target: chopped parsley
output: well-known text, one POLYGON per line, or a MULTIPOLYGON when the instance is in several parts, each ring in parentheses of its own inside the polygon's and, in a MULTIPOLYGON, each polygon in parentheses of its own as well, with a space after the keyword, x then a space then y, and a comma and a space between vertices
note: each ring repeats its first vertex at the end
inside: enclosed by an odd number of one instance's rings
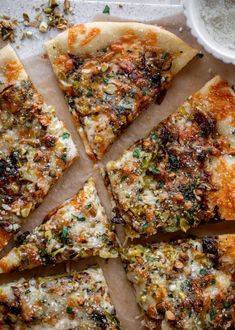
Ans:
POLYGON ((25 127, 27 128, 31 128, 32 126, 33 125, 29 122, 26 122, 25 127))
POLYGON ((140 148, 139 150, 138 148, 134 150, 133 153, 133 157, 138 158, 140 158, 140 148))
POLYGON ((87 97, 91 97, 93 94, 91 90, 88 90, 86 94, 87 97))
POLYGON ((145 223, 141 225, 141 228, 144 229, 148 228, 149 224, 147 223, 145 223))
POLYGON ((90 204, 86 205, 86 209, 90 209, 92 206, 93 205, 90 204))
POLYGON ((47 249, 43 248, 42 248, 39 253, 40 253, 41 258, 42 257, 44 257, 49 254, 48 253, 47 249))
POLYGON ((68 234, 69 232, 68 227, 64 226, 63 227, 61 237, 61 238, 63 242, 67 242, 68 238, 68 234))
POLYGON ((25 290, 25 294, 29 294, 31 291, 29 288, 25 290))
POLYGON ((164 54, 163 52, 161 58, 163 59, 167 59, 168 58, 170 54, 168 52, 164 52, 164 54))
POLYGON ((106 4, 103 10, 103 14, 110 14, 110 7, 107 5, 106 4))
POLYGON ((199 273, 204 276, 208 274, 207 270, 203 268, 201 269, 200 269, 199 273))
POLYGON ((66 308, 66 312, 69 314, 73 313, 73 311, 72 307, 69 306, 66 308))
POLYGON ((153 140, 157 140, 157 137, 156 133, 152 133, 151 136, 152 141, 153 140))
POLYGON ((213 285, 217 282, 215 281, 217 280, 213 279, 212 278, 211 285, 213 285))
POLYGON ((64 132, 61 137, 62 137, 63 140, 67 139, 71 136, 70 135, 68 132, 64 132))
POLYGON ((149 168, 149 171, 153 173, 154 174, 160 174, 160 170, 155 166, 153 166, 149 168))
POLYGON ((127 175, 123 175, 122 177, 121 175, 121 182, 125 181, 128 177, 127 175))
POLYGON ((230 307, 229 301, 228 303, 226 300, 223 300, 222 302, 225 309, 226 307, 226 309, 230 307))
POLYGON ((74 214, 71 215, 75 218, 76 218, 77 221, 83 222, 87 219, 83 216, 78 216, 74 214))
POLYGON ((65 153, 64 152, 61 156, 61 158, 65 163, 67 159, 67 154, 65 153))
POLYGON ((213 320, 216 318, 216 310, 215 309, 211 309, 210 312, 210 319, 213 320))

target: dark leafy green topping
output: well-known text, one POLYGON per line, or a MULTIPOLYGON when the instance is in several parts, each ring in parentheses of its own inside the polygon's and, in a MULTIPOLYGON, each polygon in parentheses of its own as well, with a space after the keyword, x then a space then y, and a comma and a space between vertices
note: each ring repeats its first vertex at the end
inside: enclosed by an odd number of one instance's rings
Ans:
POLYGON ((61 237, 62 241, 66 243, 68 239, 68 236, 69 232, 68 227, 64 226, 63 225, 62 234, 61 232, 61 237))
POLYGON ((91 97, 93 94, 91 90, 88 90, 86 94, 87 97, 91 97))
POLYGON ((208 273, 209 272, 205 269, 204 268, 200 269, 199 273, 203 276, 207 275, 208 273))
POLYGON ((64 152, 61 156, 61 158, 63 161, 64 162, 68 161, 67 160, 67 154, 65 153, 64 152))
POLYGON ((86 221, 86 218, 83 216, 78 216, 74 214, 71 215, 78 221, 82 222, 86 221))
POLYGON ((106 4, 103 10, 103 14, 110 14, 110 7, 107 5, 106 4))
POLYGON ((160 170, 155 166, 151 166, 149 169, 150 172, 157 175, 160 174, 160 170))
POLYGON ((133 157, 138 158, 140 158, 140 149, 136 148, 133 152, 133 157))
POLYGON ((215 309, 211 309, 209 315, 210 313, 210 318, 212 321, 216 318, 216 314, 217 314, 215 309))
POLYGON ((48 253, 47 249, 43 248, 42 248, 39 253, 41 257, 44 257, 48 255, 48 253))
POLYGON ((226 309, 230 307, 230 305, 228 301, 224 300, 222 302, 225 309, 226 307, 226 309))
POLYGON ((62 135, 62 139, 64 140, 69 138, 70 136, 71 135, 67 132, 64 132, 62 135))
POLYGON ((90 204, 86 205, 86 209, 90 209, 92 206, 93 205, 90 204))
POLYGON ((26 122, 25 125, 26 128, 31 128, 32 126, 33 125, 29 122, 26 122))
POLYGON ((68 314, 72 314, 73 312, 73 311, 72 307, 68 306, 66 309, 66 311, 68 314))
POLYGON ((162 57, 161 55, 162 59, 167 59, 168 58, 170 54, 167 52, 162 53, 162 57))

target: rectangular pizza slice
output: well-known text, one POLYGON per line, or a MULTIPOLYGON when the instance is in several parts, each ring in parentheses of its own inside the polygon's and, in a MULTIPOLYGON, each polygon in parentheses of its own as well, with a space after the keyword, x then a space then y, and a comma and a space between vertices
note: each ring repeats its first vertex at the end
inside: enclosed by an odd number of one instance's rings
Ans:
POLYGON ((145 315, 144 324, 150 329, 177 329, 181 330, 230 329, 235 329, 235 235, 223 235, 216 237, 207 237, 195 239, 182 239, 170 242, 162 242, 151 246, 133 245, 123 250, 122 256, 126 269, 128 278, 133 284, 135 288, 137 301, 143 310, 145 315))
POLYGON ((50 60, 66 99, 87 152, 94 159, 100 159, 121 132, 131 124, 137 116, 149 106, 154 101, 161 102, 168 88, 173 77, 196 55, 197 51, 189 46, 176 36, 162 28, 150 25, 128 22, 95 22, 84 24, 79 24, 60 34, 46 44, 50 60))
POLYGON ((224 220, 235 220, 235 158, 234 154, 235 148, 235 94, 226 81, 217 76, 206 84, 203 88, 191 97, 171 115, 156 126, 147 137, 138 141, 127 150, 123 154, 118 160, 109 162, 106 166, 112 192, 118 211, 126 224, 128 237, 135 237, 143 234, 148 236, 155 234, 160 230, 168 232, 174 232, 180 230, 186 231, 192 227, 196 227, 201 223, 216 222, 224 220))
POLYGON ((50 188, 78 155, 74 144, 69 133, 66 129, 63 124, 56 116, 55 109, 51 106, 45 104, 42 97, 36 90, 24 69, 13 49, 8 45, 0 50, 0 250, 7 243, 14 233, 18 231, 24 218, 27 218, 31 211, 41 203, 50 188))
POLYGON ((39 266, 58 263, 65 261, 92 256, 99 256, 103 258, 114 258, 118 256, 116 246, 115 235, 111 228, 103 207, 100 202, 93 178, 87 181, 82 189, 73 197, 67 200, 61 205, 50 212, 45 219, 43 224, 35 228, 33 232, 19 237, 19 246, 15 247, 5 256, 0 261, 0 273, 4 273, 16 270, 30 269, 39 266))
POLYGON ((36 330, 48 330, 52 329, 63 330, 70 330, 74 329, 85 330, 102 330, 100 329, 115 330, 120 329, 120 325, 116 315, 115 309, 112 304, 107 285, 101 269, 98 267, 91 267, 83 271, 70 274, 52 276, 27 279, 22 278, 14 282, 7 283, 0 286, 0 328, 6 330, 14 329, 19 330, 33 329, 36 330))

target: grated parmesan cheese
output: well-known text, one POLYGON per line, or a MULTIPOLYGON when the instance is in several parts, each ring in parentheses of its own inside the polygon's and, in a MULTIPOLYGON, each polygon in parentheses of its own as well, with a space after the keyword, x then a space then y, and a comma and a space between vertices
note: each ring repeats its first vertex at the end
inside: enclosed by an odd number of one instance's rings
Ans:
POLYGON ((199 4, 200 6, 200 14, 203 21, 204 21, 205 27, 208 33, 213 40, 221 46, 221 44, 225 48, 231 52, 233 50, 235 54, 235 0, 216 0, 218 1, 210 0, 200 0, 199 4))

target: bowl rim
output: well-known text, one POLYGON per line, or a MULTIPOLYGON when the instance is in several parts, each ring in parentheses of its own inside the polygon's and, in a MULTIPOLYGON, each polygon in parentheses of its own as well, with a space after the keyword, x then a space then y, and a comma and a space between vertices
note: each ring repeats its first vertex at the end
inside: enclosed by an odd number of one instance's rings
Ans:
POLYGON ((191 13, 190 9, 195 0, 184 0, 183 2, 183 6, 184 14, 186 18, 186 22, 191 31, 193 35, 197 40, 205 49, 207 51, 212 54, 216 58, 221 60, 226 63, 231 63, 235 65, 235 57, 231 57, 230 55, 226 55, 218 50, 216 50, 207 43, 206 42, 205 38, 202 38, 200 34, 195 27, 194 21, 191 17, 191 13))

